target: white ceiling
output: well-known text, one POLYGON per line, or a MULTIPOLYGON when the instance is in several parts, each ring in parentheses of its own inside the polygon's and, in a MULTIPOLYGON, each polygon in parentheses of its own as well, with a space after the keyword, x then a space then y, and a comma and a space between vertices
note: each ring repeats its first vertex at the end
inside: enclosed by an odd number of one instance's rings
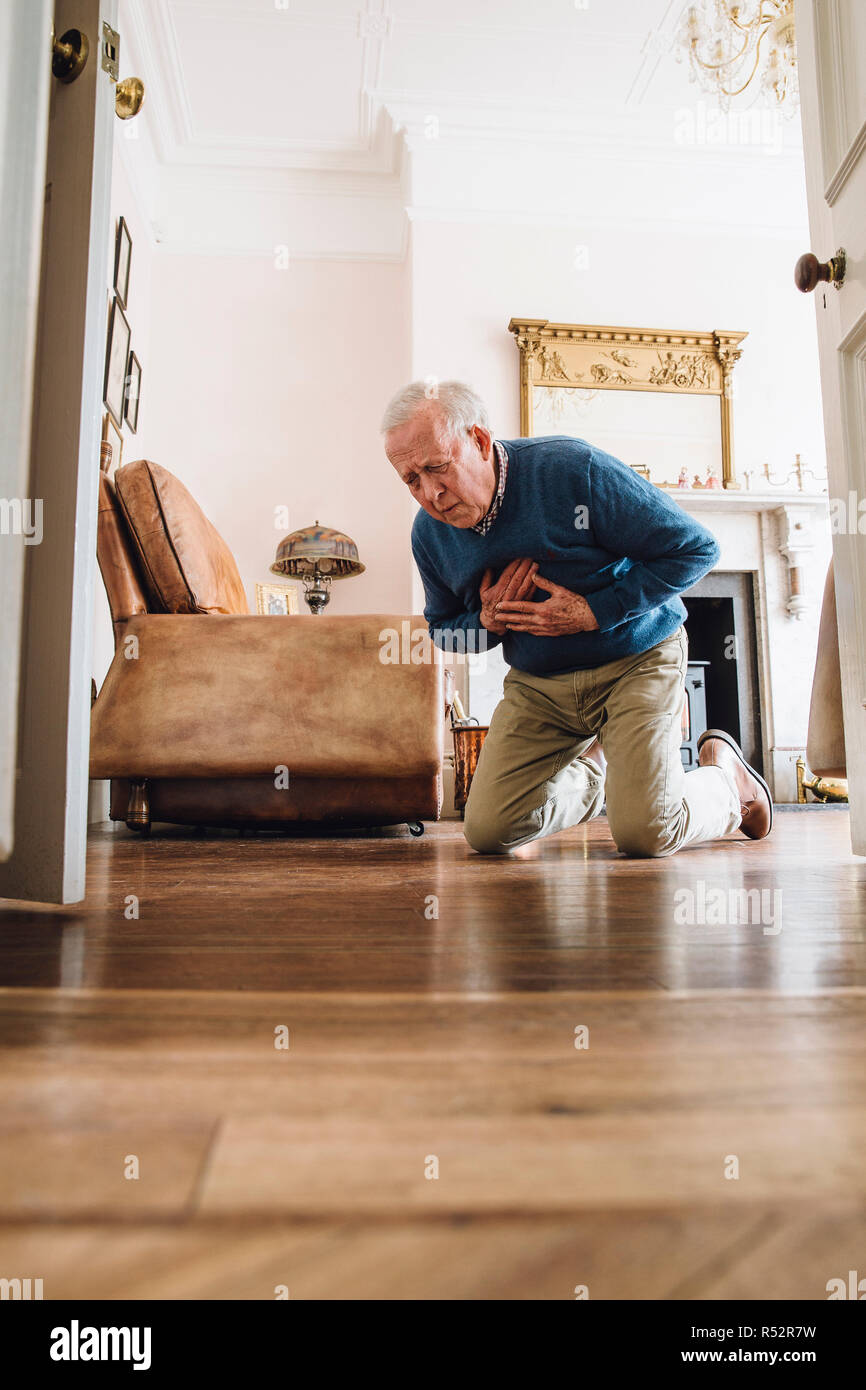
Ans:
MULTIPOLYGON (((254 188, 266 198, 310 193, 398 198, 406 183, 406 152, 429 153, 432 131, 440 152, 463 149, 568 144, 576 150, 640 159, 681 157, 676 114, 700 96, 672 52, 672 37, 686 0, 120 0, 121 75, 137 70, 149 88, 143 122, 155 167, 152 181, 173 194, 198 182, 211 194, 216 177, 235 194, 254 188)), ((696 149, 697 158, 754 161, 757 152, 747 144, 739 148, 696 149)), ((796 120, 785 125, 784 148, 797 151, 800 124, 796 120)))

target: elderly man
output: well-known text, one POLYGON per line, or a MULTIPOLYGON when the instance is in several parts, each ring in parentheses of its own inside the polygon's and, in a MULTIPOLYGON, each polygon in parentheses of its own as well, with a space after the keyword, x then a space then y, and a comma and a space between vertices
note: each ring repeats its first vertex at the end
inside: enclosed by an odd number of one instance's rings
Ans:
POLYGON ((484 403, 461 382, 441 383, 432 400, 422 382, 400 390, 387 407, 382 426, 387 457, 421 508, 414 521, 411 544, 426 592, 425 614, 433 641, 449 650, 478 650, 501 643, 510 669, 478 763, 466 809, 465 836, 480 853, 503 853, 598 815, 605 800, 611 833, 620 851, 633 856, 668 856, 689 843, 720 838, 740 828, 750 839, 763 839, 773 824, 769 788, 727 733, 710 729, 699 740, 699 767, 686 775, 681 762, 681 715, 687 658, 681 594, 709 570, 720 554, 715 539, 663 493, 612 456, 575 437, 495 440, 484 403))

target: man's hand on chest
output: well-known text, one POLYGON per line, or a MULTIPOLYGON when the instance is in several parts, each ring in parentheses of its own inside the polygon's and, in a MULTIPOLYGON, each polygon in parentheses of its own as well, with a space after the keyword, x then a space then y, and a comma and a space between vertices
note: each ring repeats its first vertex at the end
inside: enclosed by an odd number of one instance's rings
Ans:
POLYGON ((492 569, 487 569, 480 583, 481 611, 480 621, 483 627, 499 636, 504 635, 506 628, 504 618, 500 618, 500 608, 506 600, 515 601, 531 599, 535 591, 536 563, 528 558, 517 558, 508 564, 494 583, 492 569))
POLYGON ((505 625, 503 631, 525 632, 531 635, 550 637, 598 630, 598 623, 589 605, 584 597, 546 579, 535 573, 534 586, 548 592, 549 597, 540 603, 523 601, 511 597, 503 598, 496 607, 496 620, 505 625))

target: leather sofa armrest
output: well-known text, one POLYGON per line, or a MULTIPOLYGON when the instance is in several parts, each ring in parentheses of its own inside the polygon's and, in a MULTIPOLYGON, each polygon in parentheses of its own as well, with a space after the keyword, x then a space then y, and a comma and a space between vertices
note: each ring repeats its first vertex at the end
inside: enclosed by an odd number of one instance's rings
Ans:
POLYGON ((91 715, 91 777, 239 777, 272 774, 281 766, 297 776, 379 778, 437 775, 443 751, 443 667, 422 619, 391 615, 277 617, 150 614, 130 617, 91 715))

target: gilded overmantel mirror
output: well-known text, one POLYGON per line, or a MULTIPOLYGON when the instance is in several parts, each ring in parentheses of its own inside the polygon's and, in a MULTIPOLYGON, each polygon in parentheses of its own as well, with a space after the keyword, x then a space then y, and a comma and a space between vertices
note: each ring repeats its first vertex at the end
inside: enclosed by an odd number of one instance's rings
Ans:
POLYGON ((566 324, 514 318, 508 324, 520 351, 520 425, 522 437, 563 434, 580 437, 616 456, 661 486, 720 486, 737 489, 733 452, 732 411, 733 400, 732 375, 746 332, 693 332, 566 324))

